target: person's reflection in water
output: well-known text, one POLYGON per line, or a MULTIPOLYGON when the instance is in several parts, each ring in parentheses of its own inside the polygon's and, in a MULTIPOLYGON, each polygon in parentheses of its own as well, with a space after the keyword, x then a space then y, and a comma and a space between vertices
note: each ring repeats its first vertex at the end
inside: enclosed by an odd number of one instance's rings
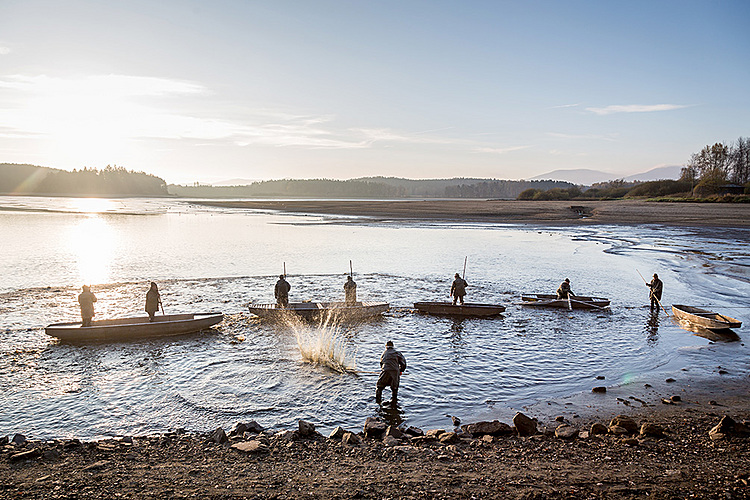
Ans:
POLYGON ((645 329, 648 335, 647 342, 650 344, 654 344, 658 343, 658 334, 660 311, 659 309, 651 309, 648 317, 645 329))
POLYGON ((389 405, 379 405, 378 412, 378 416, 384 420, 388 425, 392 426, 397 427, 405 421, 404 416, 405 413, 404 410, 398 407, 394 407, 389 405))

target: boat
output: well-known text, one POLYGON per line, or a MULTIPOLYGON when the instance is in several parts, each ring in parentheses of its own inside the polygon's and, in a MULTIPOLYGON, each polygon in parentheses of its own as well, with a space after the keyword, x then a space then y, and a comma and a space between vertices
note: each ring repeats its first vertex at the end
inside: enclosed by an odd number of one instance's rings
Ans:
POLYGON ((155 316, 153 323, 147 316, 92 321, 91 326, 82 326, 81 322, 59 323, 49 325, 45 329, 45 333, 64 341, 94 341, 125 340, 177 335, 196 332, 207 329, 223 321, 223 314, 219 312, 208 312, 210 313, 180 314, 155 316))
POLYGON ((740 328, 742 323, 736 319, 711 311, 692 306, 682 305, 672 305, 672 309, 674 316, 680 320, 711 330, 723 330, 733 328, 740 328))
POLYGON ((461 305, 455 305, 450 302, 414 302, 414 308, 419 312, 425 314, 453 316, 463 316, 486 317, 497 316, 504 312, 506 308, 502 305, 494 304, 468 303, 461 305))
POLYGON ((365 319, 379 315, 389 310, 389 304, 384 302, 356 302, 352 304, 344 302, 290 302, 287 307, 279 307, 275 304, 269 303, 248 303, 249 312, 263 319, 282 319, 291 314, 307 320, 314 320, 328 317, 332 318, 350 320, 358 320, 365 319))
POLYGON ((558 299, 556 294, 522 294, 522 305, 529 306, 562 308, 566 309, 570 308, 575 309, 604 309, 610 305, 610 300, 606 298, 587 296, 574 296, 569 299, 558 299))

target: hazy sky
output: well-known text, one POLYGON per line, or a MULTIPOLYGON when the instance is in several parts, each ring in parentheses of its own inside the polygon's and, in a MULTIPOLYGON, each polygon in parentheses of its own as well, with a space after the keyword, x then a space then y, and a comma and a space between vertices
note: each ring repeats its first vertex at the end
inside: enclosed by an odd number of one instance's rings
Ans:
POLYGON ((314 0, 174 1, 0 0, 0 162, 26 163, 67 169, 115 165, 156 174, 171 182, 320 177, 344 179, 372 175, 430 178, 462 176, 525 179, 556 169, 591 168, 624 176, 664 165, 682 164, 705 145, 750 135, 750 3, 746 1, 570 1, 314 0))

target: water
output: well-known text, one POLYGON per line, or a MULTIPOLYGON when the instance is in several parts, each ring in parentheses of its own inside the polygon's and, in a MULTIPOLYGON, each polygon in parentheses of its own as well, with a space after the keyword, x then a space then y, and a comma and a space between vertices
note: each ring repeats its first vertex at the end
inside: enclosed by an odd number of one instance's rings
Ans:
POLYGON ((635 269, 648 278, 657 271, 665 284, 664 303, 708 305, 745 322, 749 321, 750 261, 747 230, 715 231, 650 227, 551 228, 514 225, 373 222, 365 218, 292 215, 199 207, 184 200, 95 200, 7 197, 0 199, 0 392, 0 435, 22 432, 32 437, 93 437, 161 432, 181 427, 198 432, 253 419, 270 428, 292 428, 300 418, 312 421, 324 432, 338 425, 357 429, 367 416, 381 415, 392 421, 427 427, 449 427, 448 414, 469 421, 480 416, 506 418, 525 405, 590 390, 594 385, 626 384, 686 369, 693 376, 712 376, 720 367, 738 378, 750 373, 743 329, 738 342, 713 342, 679 328, 663 315, 651 315, 647 306, 648 291, 635 269), (43 334, 45 324, 79 319, 76 297, 82 283, 93 285, 98 319, 142 314, 149 280, 158 281, 166 313, 223 310, 227 319, 214 331, 171 338, 79 345, 65 344, 43 334), (354 324, 285 324, 260 322, 244 311, 247 301, 273 301, 273 286, 285 262, 293 300, 341 300, 351 259, 360 300, 388 301, 393 309, 380 319, 354 324), (461 271, 466 256, 469 301, 502 303, 508 306, 503 318, 458 320, 414 314, 410 306, 417 300, 446 300, 453 273, 461 271), (374 402, 374 385, 379 357, 387 340, 392 340, 410 364, 400 390, 400 408, 387 413, 374 402), (538 310, 517 305, 521 293, 553 292, 564 277, 570 277, 574 293, 611 297, 611 311, 538 310), (318 362, 332 344, 343 366, 361 371, 333 370, 318 362))

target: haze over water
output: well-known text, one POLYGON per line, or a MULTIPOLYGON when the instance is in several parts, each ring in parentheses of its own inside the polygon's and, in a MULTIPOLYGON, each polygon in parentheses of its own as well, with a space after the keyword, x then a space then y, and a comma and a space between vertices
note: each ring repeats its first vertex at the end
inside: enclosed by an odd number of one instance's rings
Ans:
MULTIPOLYGON (((749 315, 750 280, 747 230, 724 231, 653 227, 548 228, 535 226, 440 223, 375 222, 367 219, 279 214, 199 207, 184 200, 95 200, 4 197, 0 205, 0 313, 2 317, 0 351, 0 435, 21 432, 34 437, 82 437, 159 432, 181 427, 198 432, 253 419, 267 427, 292 427, 303 417, 325 431, 338 425, 358 429, 366 417, 382 414, 374 400, 375 374, 341 374, 302 361, 296 339, 296 326, 262 323, 245 311, 248 301, 273 302, 273 285, 285 262, 293 300, 340 300, 351 259, 360 300, 388 301, 393 309, 380 319, 360 324, 333 325, 360 371, 376 371, 385 340, 393 340, 410 365, 402 381, 399 413, 383 416, 417 426, 450 427, 449 415, 457 415, 465 422, 481 417, 506 418, 525 405, 586 391, 595 385, 627 384, 688 370, 691 377, 715 376, 719 366, 731 377, 748 376, 747 349, 743 343, 749 315), (150 279, 159 282, 166 313, 222 310, 227 318, 216 330, 187 336, 129 342, 70 345, 47 336, 42 328, 49 323, 80 319, 76 298, 82 284, 90 284, 98 299, 96 319, 141 315, 150 279), (706 305, 744 321, 739 342, 713 342, 685 331, 662 315, 652 316, 647 307, 648 292, 635 269, 648 278, 657 271, 665 283, 664 304, 706 305), (416 300, 446 300, 453 273, 461 271, 466 256, 469 302, 500 302, 508 307, 504 318, 459 320, 417 315, 410 309, 416 300), (539 310, 516 305, 522 293, 552 293, 566 276, 577 294, 610 297, 611 312, 539 310)), ((309 325, 305 334, 316 335, 316 325, 309 325)))

